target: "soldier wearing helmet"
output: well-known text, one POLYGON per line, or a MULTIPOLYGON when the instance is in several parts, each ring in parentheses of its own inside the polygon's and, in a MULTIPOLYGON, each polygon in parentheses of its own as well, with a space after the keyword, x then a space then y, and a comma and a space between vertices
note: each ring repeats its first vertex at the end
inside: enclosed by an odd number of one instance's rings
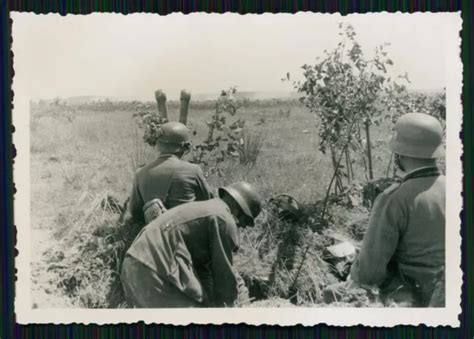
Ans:
POLYGON ((235 184, 219 189, 219 198, 201 202, 192 202, 184 204, 167 211, 147 225, 137 237, 128 251, 122 265, 121 278, 127 302, 131 306, 139 308, 204 307, 231 307, 248 300, 248 293, 242 279, 232 266, 233 253, 238 247, 238 227, 252 226, 261 209, 261 200, 253 186, 245 182, 240 182, 235 184))
POLYGON ((145 224, 166 210, 187 202, 196 201, 203 201, 212 198, 212 194, 201 169, 198 165, 190 163, 181 159, 191 146, 189 130, 184 124, 177 122, 169 122, 162 125, 158 131, 157 146, 160 153, 156 160, 140 168, 135 174, 128 207, 132 220, 138 223, 145 224))
MULTIPOLYGON (((444 155, 442 127, 437 119, 427 114, 411 113, 401 116, 395 125, 394 134, 389 145, 395 156, 395 161, 399 169, 406 173, 400 184, 394 184, 378 196, 372 209, 368 227, 359 254, 351 268, 350 278, 345 288, 353 284, 361 286, 379 286, 382 296, 387 302, 392 301, 399 302, 407 306, 436 307, 444 307, 444 284, 439 284, 444 278, 445 250, 445 177, 436 165, 436 159, 444 155), (431 298, 435 293, 437 298, 431 298)), ((324 296, 337 295, 334 288, 328 288, 324 296)))

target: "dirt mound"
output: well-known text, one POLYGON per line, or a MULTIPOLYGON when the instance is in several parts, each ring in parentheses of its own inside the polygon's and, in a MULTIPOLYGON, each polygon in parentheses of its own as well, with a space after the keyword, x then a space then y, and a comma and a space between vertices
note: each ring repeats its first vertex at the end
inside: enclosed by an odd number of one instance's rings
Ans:
MULTIPOLYGON (((255 228, 243 231, 240 249, 234 264, 249 288, 250 297, 255 301, 278 298, 289 300, 294 304, 303 305, 319 304, 323 303, 322 291, 326 286, 346 280, 355 255, 345 258, 336 258, 326 251, 328 247, 343 242, 352 243, 355 248, 359 247, 365 233, 369 219, 369 211, 367 206, 371 206, 378 195, 387 187, 393 183, 393 179, 385 178, 363 184, 355 184, 337 196, 331 195, 324 220, 320 219, 324 201, 318 201, 310 205, 302 206, 301 217, 297 220, 282 221, 277 214, 269 212, 255 228)), ((357 307, 378 305, 377 299, 368 295, 364 289, 348 290, 343 298, 334 306, 346 304, 357 307)))
MULTIPOLYGON (((255 227, 242 230, 239 253, 234 257, 234 266, 244 279, 255 307, 277 300, 285 300, 285 303, 275 302, 276 307, 290 303, 298 305, 323 305, 322 291, 326 286, 345 280, 349 272, 351 260, 346 258, 336 260, 328 254, 327 247, 349 240, 357 248, 365 232, 369 213, 367 209, 357 202, 363 202, 363 186, 356 186, 347 191, 345 197, 332 197, 327 209, 325 220, 320 220, 323 201, 301 206, 301 215, 296 219, 281 220, 278 214, 266 205, 264 214, 255 227)), ((61 231, 56 235, 61 237, 62 248, 45 254, 48 265, 47 272, 53 284, 62 291, 74 307, 95 308, 105 308, 126 307, 119 276, 121 262, 126 251, 142 226, 126 224, 123 212, 126 208, 120 205, 116 199, 108 195, 92 196, 86 194, 74 208, 79 211, 74 218, 65 219, 65 231, 61 231)), ((372 305, 374 302, 357 291, 348 295, 339 302, 360 306, 372 305)))
POLYGON ((314 304, 322 301, 322 289, 328 284, 337 282, 336 278, 331 274, 329 264, 323 260, 321 256, 326 245, 331 244, 332 240, 329 237, 311 230, 320 226, 311 224, 310 218, 298 222, 282 221, 276 215, 268 214, 264 222, 260 223, 254 228, 242 232, 241 245, 239 252, 235 259, 234 263, 237 270, 241 275, 249 288, 250 297, 256 300, 272 298, 282 298, 291 300, 294 304, 314 304))

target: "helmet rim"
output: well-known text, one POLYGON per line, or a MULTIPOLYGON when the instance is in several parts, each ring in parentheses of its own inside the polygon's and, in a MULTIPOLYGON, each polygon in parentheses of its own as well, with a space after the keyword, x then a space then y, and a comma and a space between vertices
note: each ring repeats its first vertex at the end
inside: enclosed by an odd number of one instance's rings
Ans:
POLYGON ((404 156, 423 159, 433 159, 441 157, 445 154, 444 146, 442 141, 443 137, 443 133, 441 125, 438 120, 434 117, 424 113, 407 113, 399 118, 395 125, 394 132, 388 146, 392 152, 404 156))
POLYGON ((434 159, 442 157, 445 155, 445 150, 442 144, 436 147, 425 147, 417 145, 410 145, 408 148, 406 144, 399 142, 393 138, 392 138, 389 144, 389 147, 392 152, 400 155, 414 158, 425 159, 434 159))
POLYGON ((250 225, 253 226, 254 224, 254 220, 258 215, 261 211, 260 202, 258 202, 258 210, 254 214, 246 198, 242 194, 239 190, 234 187, 237 184, 226 186, 224 187, 220 187, 218 190, 219 197, 223 198, 222 197, 224 192, 225 193, 229 194, 236 202, 242 210, 245 215, 249 218, 250 225))
POLYGON ((187 126, 181 123, 177 122, 168 122, 163 124, 158 131, 157 142, 168 145, 176 145, 177 147, 181 147, 190 142, 190 137, 189 132, 190 132, 187 126))

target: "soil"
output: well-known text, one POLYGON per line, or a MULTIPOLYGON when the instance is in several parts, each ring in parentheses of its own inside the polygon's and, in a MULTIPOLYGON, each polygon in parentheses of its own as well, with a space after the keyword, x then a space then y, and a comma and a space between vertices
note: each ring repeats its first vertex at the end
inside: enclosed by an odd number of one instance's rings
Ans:
MULTIPOLYGON (((346 280, 353 258, 335 260, 328 254, 326 247, 345 241, 350 241, 357 247, 362 239, 368 220, 369 211, 362 206, 352 207, 346 206, 348 200, 343 198, 339 204, 332 204, 327 212, 328 216, 325 222, 318 221, 320 204, 307 208, 298 220, 282 220, 276 215, 269 212, 266 219, 259 222, 255 228, 242 230, 240 249, 234 259, 234 266, 243 278, 248 288, 253 307, 287 307, 293 305, 302 305, 307 306, 324 304, 323 291, 326 286, 346 280)), ((124 252, 123 248, 117 252, 104 250, 116 244, 127 243, 134 239, 129 234, 131 228, 118 226, 119 210, 106 199, 101 201, 96 199, 88 217, 90 223, 86 230, 76 229, 76 233, 68 234, 68 242, 63 238, 61 247, 52 233, 47 227, 32 228, 32 236, 35 240, 32 256, 32 303, 34 308, 60 307, 79 307, 106 308, 124 307, 120 283, 117 277, 119 258, 124 252), (51 252, 50 248, 55 248, 55 252, 51 252), (109 202, 104 208, 104 201, 109 202), (96 219, 95 214, 102 216, 96 219), (56 246, 50 246, 56 241, 56 246)), ((350 305, 354 307, 381 307, 360 291, 348 291, 343 299, 331 306, 350 305)))
POLYGON ((52 232, 45 228, 32 228, 31 233, 31 237, 35 239, 35 246, 32 246, 31 261, 31 286, 32 308, 54 308, 71 307, 71 304, 68 298, 64 298, 62 291, 57 287, 57 275, 54 271, 55 267, 50 265, 49 261, 44 259, 47 255, 48 251, 51 247, 52 232))

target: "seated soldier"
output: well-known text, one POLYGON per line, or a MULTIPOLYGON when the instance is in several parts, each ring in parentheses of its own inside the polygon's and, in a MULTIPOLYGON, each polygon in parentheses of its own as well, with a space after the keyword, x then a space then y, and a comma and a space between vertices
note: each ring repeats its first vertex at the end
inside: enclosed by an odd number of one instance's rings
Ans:
POLYGON ((133 185, 128 204, 128 210, 133 221, 142 224, 147 223, 166 210, 187 202, 208 200, 213 196, 201 169, 198 165, 190 163, 181 159, 191 146, 189 130, 184 124, 177 122, 169 122, 162 125, 158 131, 157 146, 160 153, 156 160, 138 169, 133 180, 133 185))
POLYGON ((444 155, 444 149, 442 145, 443 131, 438 119, 426 114, 410 113, 402 116, 396 123, 394 134, 389 145, 395 156, 395 162, 399 169, 406 173, 401 183, 393 185, 378 196, 372 209, 368 227, 358 256, 352 266, 350 277, 347 282, 330 286, 324 291, 325 302, 329 302, 339 299, 345 290, 355 286, 362 287, 376 286, 380 289, 382 300, 389 302, 394 301, 404 306, 427 307, 444 307, 444 296, 445 234, 445 192, 446 186, 445 177, 437 167, 436 159, 444 155))
POLYGON ((218 198, 202 202, 192 202, 170 209, 143 228, 126 254, 121 271, 121 278, 127 302, 131 306, 138 308, 207 307, 231 307, 248 300, 248 293, 240 276, 233 267, 233 253, 238 247, 238 227, 253 226, 254 220, 261 212, 261 200, 254 188, 248 183, 240 182, 220 189, 218 198))

